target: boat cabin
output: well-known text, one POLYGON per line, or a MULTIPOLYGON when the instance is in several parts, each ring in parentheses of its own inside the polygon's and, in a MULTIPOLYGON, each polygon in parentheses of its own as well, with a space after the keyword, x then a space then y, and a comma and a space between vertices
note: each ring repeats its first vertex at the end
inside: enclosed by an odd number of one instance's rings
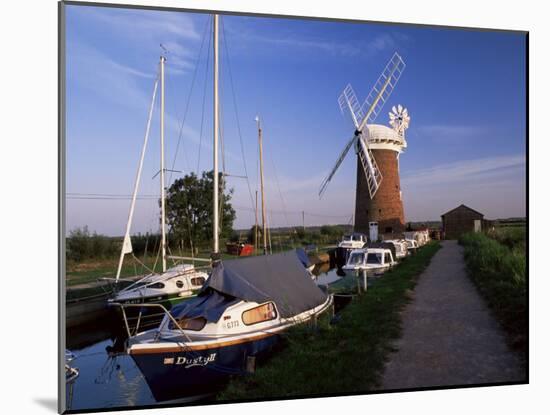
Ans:
POLYGON ((343 236, 342 240, 339 244, 338 247, 350 249, 354 249, 361 248, 369 241, 366 235, 361 233, 353 233, 349 234, 343 236))
POLYGON ((369 248, 367 249, 360 249, 351 251, 346 264, 343 268, 346 273, 352 275, 359 271, 364 271, 376 273, 384 271, 396 264, 396 263, 391 250, 383 248, 369 248))

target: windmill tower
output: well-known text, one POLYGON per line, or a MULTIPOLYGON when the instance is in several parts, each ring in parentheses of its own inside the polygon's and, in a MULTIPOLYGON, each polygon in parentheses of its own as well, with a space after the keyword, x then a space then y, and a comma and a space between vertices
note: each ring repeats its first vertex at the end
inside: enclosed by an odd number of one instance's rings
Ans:
POLYGON ((362 105, 359 102, 350 84, 348 84, 338 100, 342 112, 349 111, 355 128, 353 136, 340 155, 334 167, 321 186, 319 196, 323 194, 327 186, 353 145, 357 156, 357 177, 355 219, 354 231, 369 233, 369 222, 377 222, 380 233, 398 233, 405 230, 404 214, 399 175, 399 155, 406 149, 405 131, 408 127, 410 120, 407 110, 400 105, 393 107, 390 113, 390 127, 373 123, 391 94, 405 68, 405 64, 400 55, 395 52, 362 105))

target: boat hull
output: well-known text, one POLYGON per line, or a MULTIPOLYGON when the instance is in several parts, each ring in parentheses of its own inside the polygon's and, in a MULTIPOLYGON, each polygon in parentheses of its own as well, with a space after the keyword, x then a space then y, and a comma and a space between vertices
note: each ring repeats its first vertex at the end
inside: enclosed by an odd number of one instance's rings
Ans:
POLYGON ((357 276, 361 277, 363 272, 367 272, 367 277, 376 276, 382 274, 390 268, 389 266, 383 266, 379 267, 368 267, 370 268, 365 267, 353 268, 343 267, 344 274, 349 277, 353 276, 357 276))
POLYGON ((272 350, 278 341, 280 335, 267 333, 266 335, 250 341, 239 343, 214 345, 203 349, 192 349, 186 350, 178 346, 152 352, 145 352, 138 350, 130 351, 130 355, 144 376, 153 395, 157 401, 169 400, 206 393, 225 383, 231 375, 242 375, 246 372, 248 357, 254 357, 261 358, 272 350))

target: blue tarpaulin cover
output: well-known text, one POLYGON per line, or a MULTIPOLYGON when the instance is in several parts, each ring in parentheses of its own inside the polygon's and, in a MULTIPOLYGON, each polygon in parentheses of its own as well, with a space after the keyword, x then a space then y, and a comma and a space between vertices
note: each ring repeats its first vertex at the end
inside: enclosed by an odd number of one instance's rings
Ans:
POLYGON ((239 300, 252 301, 259 303, 270 301, 275 303, 280 314, 284 318, 289 318, 320 305, 326 301, 328 295, 322 292, 313 281, 310 274, 304 267, 297 255, 296 251, 291 251, 270 255, 258 256, 222 261, 214 268, 211 275, 205 283, 197 298, 185 302, 173 308, 171 313, 177 318, 184 317, 204 317, 211 321, 217 321, 221 316, 226 308, 239 300))
POLYGON ((307 254, 304 249, 300 248, 296 248, 296 255, 297 255, 299 259, 306 268, 310 267, 312 265, 307 254))

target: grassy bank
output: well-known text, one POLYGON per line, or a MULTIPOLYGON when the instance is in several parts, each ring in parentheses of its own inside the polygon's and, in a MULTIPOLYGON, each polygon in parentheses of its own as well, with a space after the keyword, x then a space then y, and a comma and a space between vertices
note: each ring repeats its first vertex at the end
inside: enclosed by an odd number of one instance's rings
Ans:
POLYGON ((225 390, 217 396, 217 400, 242 400, 266 398, 357 392, 370 390, 379 383, 384 366, 385 359, 392 350, 391 342, 401 335, 401 321, 400 312, 409 299, 409 293, 415 286, 417 277, 429 263, 432 257, 440 247, 438 243, 432 242, 404 261, 377 281, 367 292, 355 300, 340 313, 336 324, 330 325, 327 317, 320 320, 316 331, 306 326, 296 327, 286 333, 280 352, 268 361, 258 367, 256 373, 252 376, 234 378, 225 390))
POLYGON ((471 278, 507 333, 511 346, 521 352, 526 352, 527 344, 527 329, 528 325, 527 312, 527 267, 525 245, 525 230, 509 229, 487 235, 480 233, 472 233, 464 235, 459 242, 465 247, 465 258, 471 278))

